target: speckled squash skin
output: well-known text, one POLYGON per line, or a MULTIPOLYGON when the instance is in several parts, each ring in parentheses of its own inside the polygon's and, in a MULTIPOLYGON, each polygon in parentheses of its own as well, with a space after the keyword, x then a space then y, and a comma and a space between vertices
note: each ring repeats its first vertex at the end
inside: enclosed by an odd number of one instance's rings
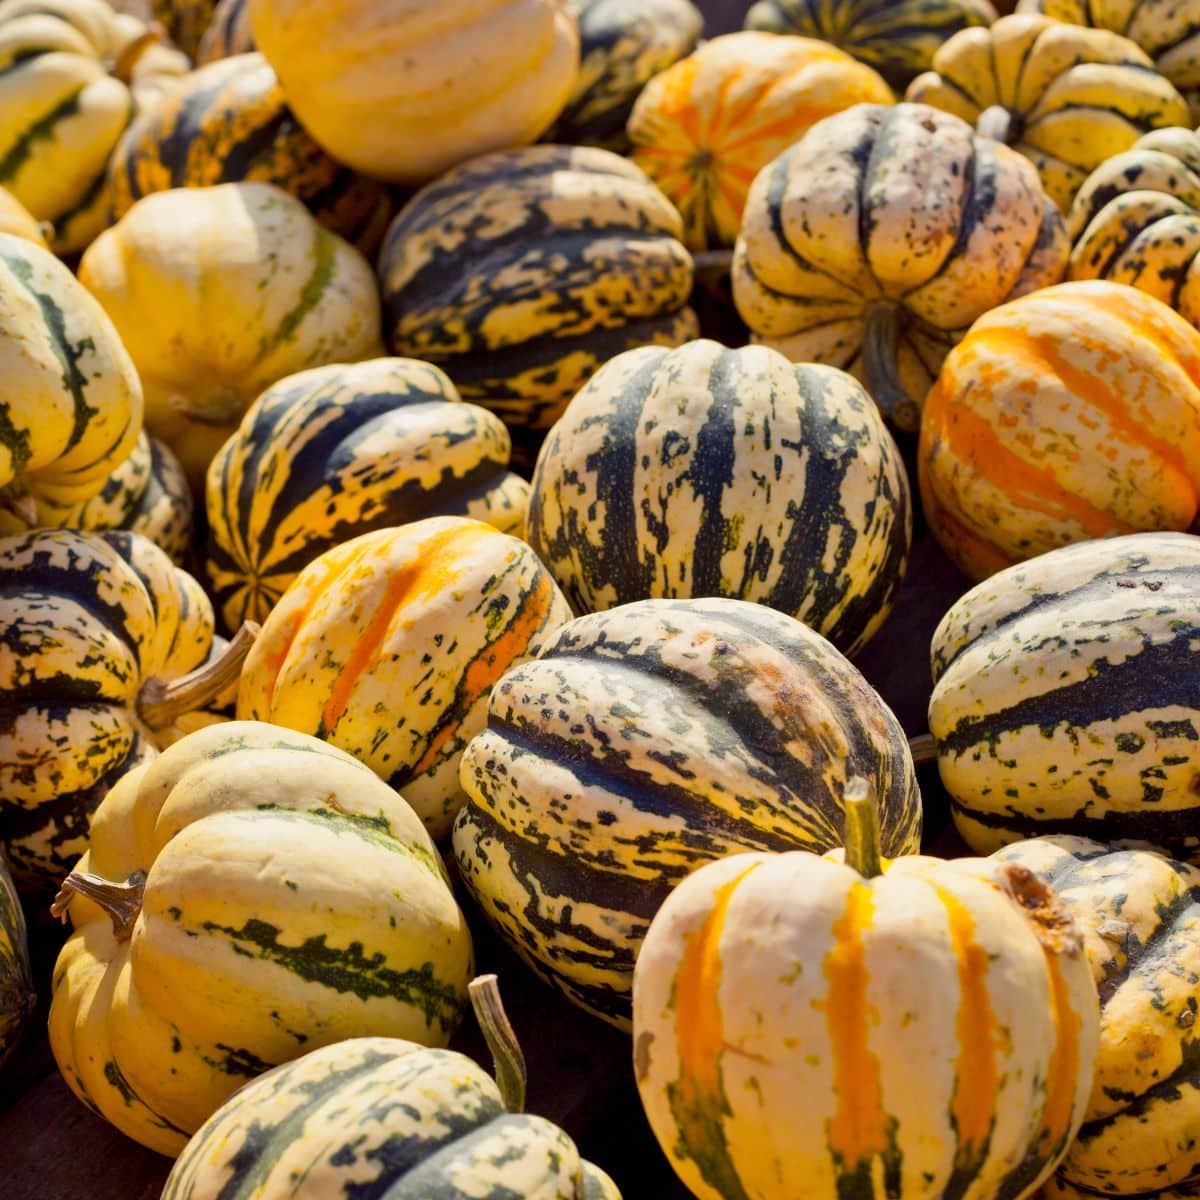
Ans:
POLYGON ((2 854, 0 854, 0 1066, 4 1063, 20 1042, 36 1006, 37 998, 33 988, 30 966, 26 925, 18 894, 2 854))
POLYGON ((510 438, 498 416, 462 402, 451 381, 437 367, 410 359, 384 358, 351 365, 330 365, 286 378, 263 393, 211 465, 206 485, 209 526, 208 577, 226 626, 235 630, 245 618, 263 621, 301 569, 320 554, 361 534, 437 515, 464 515, 518 536, 523 529, 530 485, 509 470, 510 438))
POLYGON ((87 250, 80 265, 79 278, 108 312, 136 364, 146 395, 146 428, 177 454, 195 491, 201 494, 208 465, 254 399, 269 385, 294 372, 334 361, 355 361, 380 354, 378 297, 371 268, 353 247, 318 224, 300 201, 271 184, 248 182, 154 193, 142 199, 87 250))
POLYGON ((459 1019, 472 969, 472 942, 435 847, 408 804, 355 760, 321 741, 261 723, 230 722, 203 729, 174 744, 152 763, 127 775, 95 812, 87 853, 76 870, 115 883, 144 878, 144 891, 129 918, 132 934, 119 941, 109 912, 85 894, 70 897, 69 912, 74 928, 55 965, 49 1028, 51 1048, 69 1087, 89 1107, 139 1143, 170 1155, 246 1080, 320 1046, 357 1036, 380 1035, 444 1046, 459 1019))
POLYGON ((207 660, 213 636, 213 609, 199 585, 145 538, 129 532, 86 533, 67 530, 44 530, 0 539, 0 629, 0 703, 6 715, 0 726, 0 834, 19 886, 31 892, 56 886, 85 847, 89 816, 115 781, 154 753, 154 733, 139 713, 139 698, 148 679, 175 680, 207 660))
POLYGON ((1157 1197, 1161 1200, 1183 1200, 1200 1185, 1200 1154, 1195 1135, 1200 1096, 1197 1064, 1200 1053, 1200 869, 1146 851, 1122 851, 1084 838, 1054 837, 1021 842, 998 853, 995 858, 1034 870, 1057 891, 1083 932, 1086 952, 1101 1001, 1099 1049, 1093 1086, 1082 1128, 1045 1193, 1053 1200, 1078 1200, 1095 1195, 1157 1197))
POLYGON ((527 538, 579 614, 652 597, 725 596, 767 605, 798 618, 850 654, 866 643, 887 617, 903 578, 911 530, 911 505, 904 463, 873 402, 855 379, 831 367, 795 365, 765 346, 731 350, 705 339, 672 350, 650 347, 629 351, 606 364, 570 404, 543 446, 534 475, 527 538))
POLYGON ((940 776, 952 799, 955 824, 968 844, 981 853, 1038 834, 1076 834, 1116 843, 1159 847, 1179 858, 1200 862, 1200 801, 1194 785, 1200 769, 1200 699, 1194 683, 1197 634, 1194 598, 1200 578, 1200 537, 1147 533, 1066 547, 997 574, 962 597, 943 618, 932 641, 933 688, 928 724, 938 744, 940 776))
POLYGON ((615 1185, 602 1171, 581 1158, 569 1136, 541 1116, 507 1114, 494 1081, 472 1060, 456 1052, 424 1048, 395 1039, 359 1038, 315 1051, 258 1079, 236 1094, 199 1130, 177 1162, 164 1188, 162 1200, 184 1200, 220 1194, 223 1200, 317 1200, 365 1189, 378 1196, 393 1188, 442 1200, 477 1200, 481 1197, 519 1196, 523 1200, 621 1200, 615 1185))
POLYGON ((947 39, 964 28, 991 25, 997 14, 988 0, 760 0, 749 9, 745 28, 815 38, 834 44, 882 73, 893 85, 902 87, 930 65, 935 51, 947 39))
POLYGON ((677 207, 684 219, 685 243, 693 250, 734 245, 750 185, 760 170, 819 121, 860 103, 891 105, 895 96, 879 74, 838 48, 818 40, 743 31, 715 38, 650 81, 639 95, 628 124, 634 159, 677 207))
POLYGON ((733 261, 733 292, 738 311, 758 340, 797 362, 819 362, 847 370, 859 378, 900 428, 916 429, 920 406, 948 351, 976 318, 1004 301, 1061 280, 1070 249, 1061 215, 1042 191, 1035 169, 1015 151, 975 134, 965 122, 924 105, 902 104, 893 107, 861 105, 821 122, 760 172, 751 189, 733 261), (901 399, 887 400, 883 385, 888 382, 901 399), (962 181, 968 174, 974 183, 966 193, 962 181))
POLYGON ((413 196, 390 228, 379 261, 389 346, 395 354, 434 362, 447 372, 464 398, 496 411, 519 436, 551 427, 570 398, 604 362, 627 349, 644 344, 677 345, 698 334, 698 322, 688 303, 693 280, 692 259, 681 243, 680 215, 640 169, 618 156, 600 149, 544 145, 486 155, 451 171, 413 196))
POLYGON ((267 619, 244 667, 237 704, 238 717, 268 721, 318 736, 352 754, 403 793, 436 838, 446 834, 464 798, 458 778, 462 748, 484 725, 491 688, 508 668, 538 654, 571 613, 552 578, 525 543, 478 521, 447 515, 368 533, 328 550, 301 571, 267 619))
POLYGON ((632 966, 650 920, 676 883, 703 863, 743 850, 829 849, 841 842, 843 786, 855 774, 866 776, 879 800, 884 847, 889 854, 913 853, 919 847, 922 807, 907 742, 895 718, 855 668, 825 640, 792 618, 758 605, 724 598, 683 601, 648 600, 576 619, 559 631, 536 659, 509 671, 492 692, 486 729, 470 742, 462 759, 461 780, 469 798, 455 825, 453 845, 461 876, 491 923, 530 966, 580 1006, 614 1024, 628 1028, 632 966))
POLYGON ((221 60, 193 72, 169 95, 135 119, 119 143, 110 164, 113 218, 120 219, 141 197, 172 188, 201 187, 248 180, 273 184, 302 200, 322 225, 347 240, 369 257, 376 252, 392 215, 392 199, 383 185, 362 178, 329 158, 296 121, 285 101, 275 73, 260 54, 247 54, 221 60))
POLYGON ((1136 44, 1109 31, 1062 23, 1040 15, 1019 13, 997 21, 990 29, 967 30, 950 39, 934 56, 933 70, 913 81, 905 96, 910 101, 933 105, 984 129, 994 129, 993 133, 1037 165, 1047 194, 1065 211, 1088 174, 1103 161, 1126 150, 1151 129, 1188 124, 1188 103, 1168 80, 1156 72, 1150 59, 1136 44))
POLYGON ((1066 1151, 1084 1115, 1097 1048, 1097 1001, 1079 931, 1045 885, 1020 868, 978 859, 949 862, 918 856, 898 858, 869 880, 848 865, 806 853, 738 855, 704 867, 682 883, 653 920, 633 976, 637 1083, 652 1127, 680 1177, 699 1200, 941 1200, 1012 1200, 1033 1194, 1066 1151))
POLYGON ((217 0, 150 0, 155 16, 167 31, 173 43, 189 56, 194 58, 201 38, 211 21, 217 6, 217 0))
POLYGON ((1096 281, 1067 283, 1023 298, 983 316, 947 359, 926 401, 918 453, 921 496, 929 525, 944 550, 964 573, 975 579, 1069 543, 1141 531, 1191 529, 1200 509, 1200 333, 1163 303, 1126 285, 1096 281))

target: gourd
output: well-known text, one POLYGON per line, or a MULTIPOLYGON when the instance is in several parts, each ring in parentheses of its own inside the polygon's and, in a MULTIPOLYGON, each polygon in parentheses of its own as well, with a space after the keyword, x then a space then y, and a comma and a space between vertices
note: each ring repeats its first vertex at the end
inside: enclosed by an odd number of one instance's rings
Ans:
POLYGON ((703 339, 672 350, 650 346, 628 351, 607 363, 572 401, 542 447, 533 481, 526 537, 579 614, 652 597, 724 596, 766 604, 806 623, 849 654, 863 646, 886 619, 903 578, 912 527, 908 481, 899 452, 866 391, 846 373, 825 366, 795 365, 765 346, 733 350, 703 339))
POLYGON ((921 495, 929 526, 944 550, 966 575, 978 580, 1009 565, 1072 542, 1142 531, 1190 529, 1197 518, 1200 483, 1200 334, 1158 299, 1120 283, 1071 282, 1018 299, 982 317, 946 360, 925 405, 918 456, 921 495))
POLYGON ((760 172, 750 192, 733 260, 733 292, 738 312, 758 340, 798 362, 818 362, 849 371, 863 382, 885 415, 902 431, 918 428, 920 407, 949 349, 979 316, 1007 300, 1060 280, 1070 251, 1061 214, 1043 192, 1034 168, 1016 152, 976 134, 963 121, 921 104, 892 106, 861 105, 821 122, 760 172))
POLYGON ((1200 801, 1194 785, 1200 769, 1200 706, 1192 681, 1198 635, 1193 594, 1200 579, 1200 538, 1176 533, 1146 533, 1066 547, 1001 572, 973 588, 950 609, 934 633, 929 727, 937 743, 939 772, 953 803, 954 824, 976 852, 990 853, 1005 844, 1041 834, 1075 834, 1122 845, 1155 846, 1181 859, 1200 862, 1200 801))
POLYGON ((25 919, 17 891, 0 853, 0 1067, 19 1043, 36 1008, 37 998, 32 983, 25 919))
POLYGON ((198 44, 196 55, 197 64, 202 65, 227 57, 252 52, 256 49, 251 29, 247 0, 218 0, 211 19, 198 44))
POLYGON ((687 247, 696 250, 732 245, 737 237, 748 190, 758 171, 822 119, 861 103, 890 105, 894 99, 891 89, 876 72, 825 41, 746 31, 714 38, 688 57, 649 81, 637 99, 627 127, 634 159, 682 213, 687 247))
POLYGON ((825 640, 792 618, 749 602, 725 599, 663 600, 647 600, 575 619, 558 631, 534 660, 511 669, 492 691, 486 728, 473 738, 462 757, 461 780, 469 798, 454 827, 453 846, 461 877, 490 922, 521 957, 574 1003, 614 1024, 628 1028, 632 968, 650 921, 674 886, 703 863, 744 850, 830 849, 842 839, 844 784, 854 773, 867 775, 879 800, 885 850, 888 854, 915 853, 920 841, 921 802, 908 745, 894 716, 854 667, 825 640))
POLYGON ((205 706, 237 677, 253 634, 245 631, 219 662, 206 667, 213 638, 213 610, 200 585, 143 536, 128 532, 91 533, 46 529, 0 539, 0 624, 5 630, 5 655, 0 657, 0 703, 7 717, 0 731, 0 837, 21 890, 33 892, 57 886, 85 847, 90 815, 117 779, 155 754, 155 746, 182 714, 205 706))
POLYGON ((1100 997, 1100 1033, 1095 1078, 1081 1131, 1045 1192, 1056 1200, 1081 1200, 1086 1196, 1185 1196, 1200 1180, 1200 1167, 1195 1144, 1197 1025, 1197 987, 1200 983, 1200 869, 1146 851, 1122 851, 1081 837, 1050 837, 1018 843, 997 853, 996 859, 1033 870, 1056 891, 1082 931, 1086 953, 1100 997))
POLYGON ((48 228, 37 221, 8 189, 0 188, 0 232, 23 238, 45 249, 49 249, 45 237, 48 228))
POLYGON ((917 1200, 966 1195, 1011 1200, 1034 1193, 1066 1151, 1084 1116, 1097 1052, 1097 1001, 1080 931, 1054 893, 1027 868, 988 860, 882 859, 863 780, 848 798, 845 861, 804 853, 736 855, 701 868, 676 889, 651 924, 634 972, 635 1071, 649 1122, 677 1173, 699 1200, 838 1200, 849 1195, 917 1200))
POLYGON ((315 739, 264 724, 234 722, 199 729, 120 781, 94 814, 88 848, 54 903, 75 925, 55 964, 49 1025, 50 1047, 68 1085, 82 1101, 132 1139, 162 1153, 176 1155, 194 1131, 245 1081, 300 1054, 350 1037, 380 1035, 444 1046, 458 1021, 473 963, 470 937, 436 849, 408 804, 353 758, 315 739))
POLYGON ((265 387, 294 372, 333 361, 355 361, 380 354, 378 298, 370 266, 349 244, 320 226, 297 199, 268 183, 246 182, 166 191, 144 197, 86 251, 78 277, 108 312, 136 364, 146 395, 146 430, 166 443, 179 458, 195 492, 202 492, 205 470, 218 449, 236 429, 245 410, 265 387))
POLYGON ((464 797, 459 782, 459 762, 464 746, 484 723, 490 689, 509 667, 538 654, 555 630, 570 618, 568 606, 549 574, 524 542, 473 519, 445 516, 367 533, 327 550, 301 571, 264 622, 260 639, 247 660, 238 695, 238 717, 263 720, 318 736, 350 753, 402 792, 436 838, 446 834, 464 797))
POLYGON ((1040 15, 1019 13, 999 20, 988 30, 967 30, 951 38, 935 53, 932 70, 913 81, 905 95, 908 101, 933 105, 968 121, 983 135, 1005 142, 1030 159, 1037 167, 1048 195, 1066 212, 1087 174, 1103 161, 1126 150, 1151 129, 1188 124, 1188 103, 1133 42, 1105 30, 1066 24, 1040 15))
POLYGON ((567 101, 579 63, 578 23, 562 0, 496 0, 483 6, 464 0, 445 0, 434 9, 419 0, 406 0, 382 10, 371 0, 344 0, 315 7, 306 0, 247 0, 255 43, 278 73, 286 96, 301 123, 332 157, 369 176, 406 186, 423 183, 467 160, 497 149, 533 143, 551 124, 567 101))
POLYGON ((677 345, 698 334, 697 317, 688 305, 693 279, 692 260, 683 245, 680 215, 640 169, 616 155, 600 149, 544 145, 486 155, 449 172, 411 198, 389 229, 378 265, 386 312, 388 344, 393 353, 435 363, 446 371, 463 397, 499 413, 522 444, 553 424, 570 398, 604 362, 626 349, 646 344, 677 345))
POLYGON ((143 196, 173 188, 207 186, 248 180, 275 184, 305 203, 323 226, 357 246, 366 256, 376 253, 392 214, 392 201, 383 185, 361 178, 328 157, 298 123, 285 103, 276 75, 260 54, 247 54, 225 59, 194 71, 160 103, 139 115, 125 132, 110 163, 113 217, 120 218, 143 196))
POLYGON ((518 536, 522 530, 530 485, 509 470, 510 438, 500 419, 488 411, 462 403, 452 383, 437 367, 413 360, 392 358, 318 368, 282 379, 256 400, 210 467, 206 489, 209 530, 208 577, 227 627, 236 628, 245 618, 262 621, 303 567, 323 552, 360 534, 436 515, 464 515, 518 536))
POLYGON ((174 44, 190 57, 195 56, 200 39, 211 21, 217 6, 217 0, 150 0, 154 16, 162 23, 174 44))

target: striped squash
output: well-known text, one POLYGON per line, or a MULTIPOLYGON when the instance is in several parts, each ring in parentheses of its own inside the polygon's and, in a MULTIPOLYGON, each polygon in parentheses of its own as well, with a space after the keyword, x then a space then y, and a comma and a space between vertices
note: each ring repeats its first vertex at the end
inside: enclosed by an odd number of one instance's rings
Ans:
POLYGON ((912 82, 905 97, 910 101, 936 106, 975 125, 980 133, 1010 145, 1035 163, 1048 195, 1065 211, 1088 174, 1104 160, 1126 150, 1151 129, 1188 124, 1188 103, 1136 44, 1109 31, 1062 23, 1040 15, 1019 13, 999 20, 990 30, 968 30, 952 38, 934 54, 933 69, 912 82))
POLYGON ((1200 869, 1145 851, 1120 851, 1084 838, 1056 837, 1024 841, 999 852, 995 858, 1033 870, 1055 889, 1083 932, 1086 952, 1100 996, 1100 1033, 1095 1078, 1082 1129, 1045 1193, 1049 1200, 1078 1200, 1098 1196, 1181 1198, 1200 1187, 1200 1149, 1196 1134, 1200 1097, 1200 1024, 1200 869))
POLYGON ((687 306, 693 278, 691 258, 680 242, 682 227, 678 212, 635 165, 601 149, 545 145, 485 155, 451 171, 413 196, 389 229, 378 266, 387 315, 389 346, 394 353, 436 363, 448 372, 463 397, 497 411, 519 436, 549 428, 574 393, 600 365, 623 350, 645 344, 678 345, 699 332, 695 313, 687 306))
POLYGON ((693 51, 703 29, 704 17, 690 0, 567 0, 567 6, 578 18, 581 49, 580 65, 565 105, 555 122, 542 137, 543 142, 599 146, 622 154, 631 147, 624 127, 639 93, 650 79, 693 51))
POLYGON ((678 208, 684 220, 685 243, 693 250, 732 245, 738 234, 749 188, 759 170, 819 121, 859 103, 890 105, 894 99, 891 89, 876 72, 827 42, 758 32, 742 32, 715 38, 650 81, 639 95, 627 125, 635 160, 678 208))
POLYGON ((1012 1200, 1033 1194, 1065 1153, 1084 1116, 1097 1050, 1097 1001, 1079 929, 1050 889, 1025 867, 976 859, 947 862, 916 856, 880 863, 878 842, 849 829, 844 863, 806 853, 737 855, 699 869, 672 894, 650 926, 634 975, 635 1064, 639 1090, 653 1130, 676 1171, 699 1200, 940 1200, 951 1197, 1012 1200))
POLYGON ((1006 300, 1061 280, 1070 249, 1061 214, 1044 194, 1035 170, 1016 152, 977 135, 962 121, 921 104, 861 105, 819 123, 762 171, 751 189, 733 260, 733 293, 738 311, 756 338, 798 362, 818 362, 848 370, 865 383, 880 408, 901 430, 916 430, 923 400, 949 349, 977 317, 1006 300))
POLYGON ((572 401, 543 446, 534 477, 526 536, 579 614, 651 597, 724 596, 761 603, 799 618, 849 654, 865 644, 886 618, 903 579, 911 530, 910 490, 900 453, 866 392, 845 373, 829 367, 796 365, 764 346, 733 350, 704 339, 673 350, 651 347, 628 351, 607 363, 572 401))
POLYGON ((508 470, 511 439, 499 418, 482 408, 462 403, 450 380, 435 366, 408 359, 377 359, 357 364, 325 366, 289 377, 263 392, 211 465, 206 486, 209 530, 208 577, 226 626, 234 629, 246 618, 262 621, 303 567, 325 551, 358 535, 436 515, 461 515, 483 521, 506 533, 521 534, 530 485, 508 470))
POLYGON ((248 182, 165 191, 144 197, 88 249, 80 263, 79 278, 108 312, 136 364, 145 390, 147 431, 165 442, 179 458, 195 492, 202 493, 207 466, 260 392, 284 376, 333 361, 357 361, 380 353, 378 296, 370 267, 356 249, 318 225, 300 201, 271 184, 248 182))
POLYGON ((964 595, 942 619, 932 642, 933 689, 928 722, 937 743, 941 778, 952 798, 955 824, 970 847, 982 853, 1037 834, 1076 834, 1114 843, 1157 846, 1181 858, 1200 862, 1200 695, 1195 684, 1200 627, 1194 600, 1200 581, 1200 537, 1147 533, 1064 548, 999 573, 964 595))
POLYGON ((196 55, 197 65, 203 65, 227 57, 253 52, 255 48, 249 17, 247 0, 218 0, 211 19, 198 44, 196 55))
POLYGON ((323 226, 356 245, 367 256, 375 254, 392 215, 392 201, 384 185, 359 177, 327 156, 298 123, 286 103, 274 71, 258 53, 224 59, 193 72, 163 100, 137 117, 125 132, 110 163, 113 218, 120 218, 143 196, 173 188, 206 186, 249 180, 275 184, 304 202, 323 226))
POLYGON ((536 654, 571 613, 551 577, 526 544, 474 519, 446 516, 364 534, 325 552, 302 570, 269 615, 242 676, 237 705, 238 717, 268 721, 318 736, 352 754, 403 793, 436 838, 446 834, 464 798, 459 782, 459 762, 464 746, 484 724, 491 687, 510 666, 536 654))
POLYGON ((37 221, 8 189, 0 188, 0 232, 17 236, 32 242, 45 250, 49 248, 45 236, 49 229, 42 223, 37 221))
POLYGON ((201 38, 212 20, 218 0, 150 0, 155 17, 163 25, 174 44, 190 57, 194 57, 201 38))
POLYGON ((461 876, 491 923, 530 966, 580 1006, 618 1026, 628 1027, 632 967, 650 920, 676 883, 702 863, 743 850, 830 849, 841 840, 843 786, 855 774, 867 775, 881 803, 884 844, 889 854, 913 852, 920 846, 921 803, 908 746, 894 716, 855 668, 824 639, 790 617, 741 600, 646 600, 573 620, 558 632, 537 658, 510 671, 492 691, 486 728, 469 743, 460 774, 469 798, 455 825, 453 845, 461 876))
POLYGON ((472 969, 472 942, 437 850, 406 802, 350 756, 312 738, 258 723, 225 723, 193 733, 120 781, 95 813, 88 849, 55 901, 55 912, 69 913, 74 929, 55 964, 49 1026, 51 1049, 69 1087, 84 1103, 131 1138, 164 1154, 178 1154, 191 1134, 246 1080, 315 1048, 361 1035, 400 1037, 426 1045, 443 1046, 458 1023, 472 969))
POLYGON ((988 0, 759 0, 749 9, 745 28, 815 38, 832 43, 882 73, 895 86, 904 87, 917 73, 927 70, 938 47, 951 36, 966 28, 991 25, 997 14, 988 0))
POLYGON ((1125 285, 1096 281, 1067 283, 1023 298, 981 317, 947 359, 925 405, 918 456, 921 496, 930 528, 945 551, 966 575, 978 580, 1009 565, 1072 542, 1140 531, 1189 530, 1200 516, 1200 334, 1158 299, 1125 285))
POLYGON ((38 1000, 32 983, 25 918, 17 892, 2 855, 0 853, 0 1067, 20 1042, 35 1008, 38 1000))

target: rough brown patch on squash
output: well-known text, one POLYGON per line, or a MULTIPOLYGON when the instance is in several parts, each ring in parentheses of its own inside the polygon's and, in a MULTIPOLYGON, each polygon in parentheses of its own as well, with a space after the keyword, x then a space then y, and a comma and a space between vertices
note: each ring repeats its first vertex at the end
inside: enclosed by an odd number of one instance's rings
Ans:
POLYGON ((1083 951, 1083 938, 1067 906, 1045 881, 1028 868, 1014 863, 1002 863, 997 870, 997 883, 1025 910, 1042 945, 1049 952, 1057 954, 1078 955, 1083 951))

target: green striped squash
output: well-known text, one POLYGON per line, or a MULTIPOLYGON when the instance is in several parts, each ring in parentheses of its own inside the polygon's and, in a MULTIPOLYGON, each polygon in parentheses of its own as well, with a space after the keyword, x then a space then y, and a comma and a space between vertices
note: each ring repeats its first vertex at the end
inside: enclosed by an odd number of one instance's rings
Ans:
POLYGON ((1177 533, 1144 533, 1068 546, 996 573, 963 596, 944 617, 932 639, 933 691, 928 712, 942 780, 952 799, 955 824, 973 850, 989 853, 1010 842, 1043 834, 1077 834, 1120 844, 1149 845, 1200 863, 1200 748, 1200 620, 1195 603, 1200 581, 1200 537, 1177 533))
POLYGON ((462 758, 461 781, 469 799, 454 827, 453 846, 462 877, 490 921, 529 965, 584 1009, 627 1028, 633 963, 650 921, 676 883, 703 863, 744 850, 827 850, 842 844, 842 794, 848 778, 864 775, 878 798, 885 854, 913 853, 919 846, 922 807, 907 742, 894 716, 855 668, 823 638, 790 617, 741 600, 647 600, 575 619, 557 632, 535 660, 511 669, 492 690, 486 728, 469 743, 462 758))
POLYGON ((1084 1200, 1098 1196, 1183 1200, 1200 1192, 1200 1012, 1200 869, 1147 851, 1122 851, 1081 837, 1052 837, 1027 841, 1005 848, 995 857, 1035 871, 1058 892, 1084 934, 1086 952, 1100 996, 1100 1039, 1095 1078, 1083 1126, 1045 1193, 1047 1200, 1084 1200))
POLYGON ((541 449, 530 499, 528 539, 578 613, 652 597, 725 596, 764 604, 799 618, 849 654, 864 645, 887 617, 903 578, 911 532, 911 500, 901 455, 870 396, 850 375, 831 367, 793 363, 766 346, 732 350, 702 339, 675 349, 648 347, 629 351, 607 363, 572 401, 541 449))
POLYGON ((36 1005, 37 998, 32 984, 25 919, 17 892, 2 855, 0 853, 0 1066, 9 1057, 21 1039, 36 1005))
POLYGON ((461 400, 447 376, 433 365, 412 360, 387 358, 316 368, 286 378, 263 392, 209 468, 207 484, 209 531, 208 573, 216 601, 230 630, 247 618, 262 621, 302 568, 326 550, 361 534, 434 516, 462 515, 486 522, 505 533, 521 533, 530 485, 509 470, 510 437, 498 416, 461 400))
POLYGON ((203 65, 220 59, 254 51, 255 45, 249 18, 248 0, 218 0, 210 22, 199 42, 196 55, 197 65, 203 65))

